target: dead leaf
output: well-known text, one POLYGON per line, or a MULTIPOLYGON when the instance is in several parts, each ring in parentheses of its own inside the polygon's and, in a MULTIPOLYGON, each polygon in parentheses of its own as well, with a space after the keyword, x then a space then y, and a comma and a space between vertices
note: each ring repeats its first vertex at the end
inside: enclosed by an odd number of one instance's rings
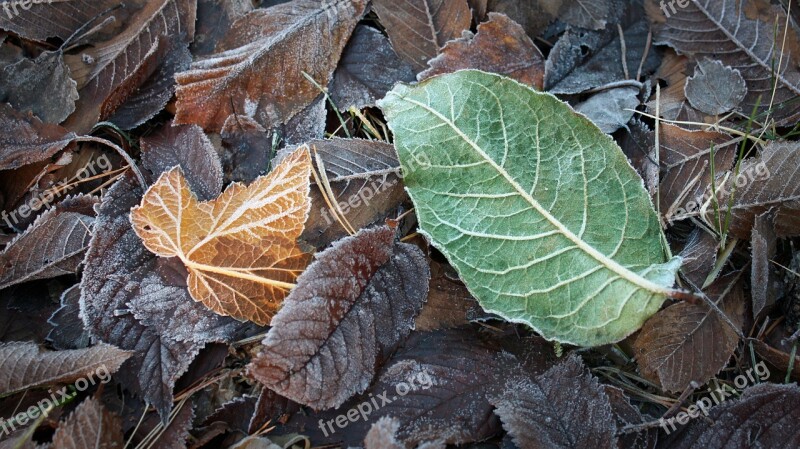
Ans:
POLYGON ((752 257, 751 274, 751 282, 753 305, 752 309, 754 318, 758 318, 764 311, 774 305, 777 294, 777 276, 772 262, 777 252, 777 240, 774 229, 773 215, 769 211, 755 217, 751 240, 751 253, 752 257))
MULTIPOLYGON (((729 172, 727 181, 716 189, 721 215, 729 209, 728 205, 732 198, 730 229, 731 234, 742 239, 749 239, 756 217, 769 210, 774 210, 775 235, 780 238, 800 235, 800 178, 797 174, 800 163, 800 143, 787 141, 771 141, 761 151, 757 157, 745 160, 739 169, 738 176, 729 172)), ((717 225, 716 216, 709 221, 717 225)))
POLYGON ((84 254, 89 245, 94 217, 94 205, 98 203, 98 198, 84 195, 68 198, 38 217, 34 223, 27 228, 25 232, 12 241, 0 255, 0 289, 16 284, 33 280, 55 277, 76 272, 83 260, 84 254))
POLYGON ((631 120, 634 114, 634 110, 639 106, 640 102, 638 98, 638 89, 631 87, 623 87, 619 88, 607 90, 595 94, 585 101, 575 105, 575 111, 584 115, 592 121, 599 129, 605 133, 610 134, 623 127, 631 120))
MULTIPOLYGON (((73 382, 79 379, 99 375, 101 369, 106 374, 114 374, 121 364, 130 357, 131 353, 103 343, 86 349, 62 351, 42 351, 37 344, 26 342, 12 342, 10 343, 0 343, 0 395, 5 396, 31 388, 73 382)), ((101 379, 94 379, 95 383, 101 379)))
POLYGON ((150 77, 162 63, 174 40, 193 39, 196 8, 196 0, 154 0, 145 2, 143 8, 134 15, 125 29, 110 40, 100 43, 78 54, 65 56, 72 77, 77 81, 80 97, 76 104, 76 111, 64 122, 64 126, 79 133, 86 133, 99 121, 110 117, 127 98, 150 77))
POLYGON ((698 226, 689 236, 684 248, 679 255, 683 258, 684 262, 681 268, 681 273, 692 282, 695 286, 700 287, 704 285, 709 275, 713 270, 717 260, 717 255, 719 243, 716 237, 710 232, 698 226))
POLYGON ((321 92, 303 74, 307 74, 323 87, 327 86, 347 40, 364 11, 366 0, 337 0, 324 3, 314 0, 303 0, 252 11, 234 23, 228 35, 217 47, 217 53, 193 63, 190 70, 175 75, 178 83, 176 123, 195 123, 207 130, 218 132, 231 114, 244 114, 250 116, 267 129, 286 123, 314 101, 321 92))
POLYGON ((399 58, 386 37, 376 29, 365 25, 358 25, 344 50, 340 63, 335 72, 330 89, 332 100, 339 109, 346 110, 352 106, 359 109, 369 106, 374 106, 376 101, 381 98, 393 87, 396 82, 411 82, 415 80, 414 71, 409 63, 399 58))
MULTIPOLYGON (((662 386, 665 391, 682 392, 693 381, 703 385, 726 366, 739 342, 738 333, 705 304, 694 304, 687 302, 679 302, 660 311, 646 322, 633 343, 639 367, 644 377, 662 386)), ((706 293, 736 326, 741 326, 744 318, 745 300, 743 286, 739 279, 742 273, 736 272, 722 277, 706 289, 706 293)))
MULTIPOLYGON (((608 385, 603 385, 603 389, 610 402, 613 413, 616 419, 617 429, 622 429, 628 426, 634 426, 643 424, 650 421, 649 417, 643 416, 641 412, 637 406, 632 405, 629 399, 621 389, 608 385)), ((636 432, 618 434, 618 449, 653 449, 658 439, 658 432, 655 428, 636 432)))
POLYGON ((420 314, 415 321, 415 329, 419 331, 430 331, 439 329, 460 327, 467 324, 470 319, 477 318, 483 311, 477 301, 469 292, 464 283, 459 280, 456 272, 451 266, 430 260, 431 276, 428 298, 420 314))
POLYGON ((53 327, 46 339, 52 344, 54 348, 59 350, 76 349, 82 349, 88 347, 91 342, 90 336, 85 330, 80 315, 80 285, 76 284, 65 291, 62 295, 60 301, 60 306, 53 314, 48 321, 53 327))
MULTIPOLYGON (((730 0, 706 1, 692 0, 669 16, 658 28, 654 43, 672 46, 679 54, 687 55, 698 61, 706 57, 717 59, 723 64, 739 71, 747 86, 747 93, 740 106, 748 116, 758 103, 758 113, 765 113, 774 106, 771 116, 781 123, 792 122, 800 113, 800 104, 795 99, 800 93, 800 70, 788 55, 800 55, 800 42, 793 29, 786 29, 786 14, 780 6, 770 6, 767 0, 730 0), (766 14, 756 18, 744 13, 750 7, 766 9, 766 14)), ((656 14, 664 14, 655 7, 656 14)))
POLYGON ((44 122, 56 124, 66 119, 75 109, 75 103, 78 98, 77 84, 71 77, 61 51, 44 52, 34 59, 25 59, 5 67, 0 74, 0 101, 7 102, 19 111, 26 112, 30 111, 44 122))
POLYGON ((740 104, 745 97, 747 90, 746 84, 739 71, 728 66, 723 65, 720 61, 704 58, 697 63, 693 77, 689 77, 686 81, 685 90, 686 98, 692 106, 704 113, 711 115, 720 115, 732 110, 740 104))
POLYGON ((544 57, 521 26, 503 14, 489 12, 489 21, 479 24, 476 35, 469 35, 447 42, 439 54, 428 62, 429 68, 418 74, 417 79, 421 81, 439 74, 448 73, 463 69, 476 69, 499 74, 513 78, 538 90, 542 90, 544 78, 544 57))
POLYGON ((9 0, 2 2, 0 13, 0 28, 11 31, 27 39, 43 42, 52 37, 57 37, 62 40, 66 40, 82 27, 110 9, 120 4, 119 0, 92 0, 40 1, 9 0))
MULTIPOLYGON (((800 398, 800 391, 795 383, 782 385, 770 383, 765 383, 748 387, 739 399, 729 399, 710 409, 708 419, 694 419, 669 447, 676 449, 693 449, 697 448, 718 449, 741 449, 759 447, 767 448, 780 447, 800 447, 800 432, 794 424, 800 417, 800 410, 796 406, 800 398)), ((751 369, 751 377, 759 378, 751 369)))
MULTIPOLYGON (((381 418, 373 424, 366 436, 364 442, 364 449, 405 449, 406 445, 399 441, 396 435, 400 427, 400 423, 397 419, 386 416, 381 418)), ((418 445, 415 449, 445 449, 446 445, 440 441, 434 442, 425 442, 418 445)))
POLYGON ((52 448, 60 449, 121 449, 124 445, 120 418, 108 411, 97 399, 90 397, 82 402, 65 420, 60 423, 53 436, 52 448))
POLYGON ((269 323, 298 275, 306 267, 308 256, 297 245, 296 240, 302 233, 310 205, 308 194, 311 160, 306 147, 301 147, 289 156, 268 175, 258 179, 248 187, 233 183, 216 200, 200 202, 191 190, 179 166, 162 174, 144 195, 140 205, 131 209, 131 221, 134 230, 150 251, 163 258, 179 257, 188 270, 187 286, 193 298, 218 314, 265 325, 269 323))
POLYGON ((494 400, 497 407, 496 412, 503 422, 503 427, 511 436, 515 444, 521 448, 604 448, 608 449, 617 447, 616 423, 609 400, 598 380, 588 372, 580 358, 574 354, 535 379, 519 379, 509 382, 505 392, 494 400))
POLYGON ((220 40, 224 38, 224 34, 236 20, 242 17, 254 9, 253 0, 233 0, 229 1, 209 0, 199 0, 197 6, 197 18, 195 39, 191 46, 192 54, 196 56, 204 56, 212 53, 220 40))
POLYGON ((76 135, 57 125, 43 123, 37 118, 29 114, 22 114, 13 109, 10 105, 0 102, 0 126, 5 132, 0 135, 0 170, 16 169, 22 166, 45 160, 63 149, 78 137, 76 135))
POLYGON ((355 394, 363 392, 371 383, 377 364, 388 356, 411 330, 414 320, 427 296, 430 273, 423 254, 413 245, 395 242, 395 230, 387 226, 362 230, 354 236, 345 238, 317 256, 317 260, 298 279, 298 286, 289 294, 282 308, 272 321, 272 328, 263 342, 264 348, 248 369, 249 374, 277 393, 299 403, 321 410, 337 407, 355 394))
POLYGON ((416 72, 426 69, 426 62, 437 55, 441 48, 450 40, 460 37, 463 31, 469 29, 471 22, 471 12, 466 0, 375 0, 373 4, 374 9, 385 28, 392 44, 398 55, 413 66, 416 72))

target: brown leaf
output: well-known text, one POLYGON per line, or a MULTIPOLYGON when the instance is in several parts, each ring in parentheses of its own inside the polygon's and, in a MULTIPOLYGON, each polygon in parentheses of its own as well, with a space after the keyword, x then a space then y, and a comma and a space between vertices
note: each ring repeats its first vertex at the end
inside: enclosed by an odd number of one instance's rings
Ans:
MULTIPOLYGON (((793 61, 793 56, 800 54, 800 41, 793 30, 784 28, 787 24, 785 12, 778 6, 771 6, 767 0, 691 0, 683 7, 675 8, 674 12, 668 9, 669 15, 656 34, 655 43, 669 45, 680 54, 687 55, 696 60, 709 57, 738 70, 747 84, 747 93, 741 104, 742 110, 748 115, 759 104, 758 113, 766 113, 771 106, 775 108, 771 115, 780 123, 790 123, 800 112, 800 105, 795 99, 800 93, 800 70, 793 61), (756 9, 765 10, 765 14, 756 16, 749 12, 756 9)), ((651 14, 659 15, 656 20, 664 21, 664 12, 655 7, 651 14)))
POLYGON ((81 403, 65 420, 60 423, 53 436, 52 448, 60 449, 122 449, 124 442, 120 419, 104 407, 99 400, 90 397, 81 403))
POLYGON ((173 40, 193 39, 196 8, 196 0, 155 0, 145 2, 144 7, 133 16, 125 29, 110 40, 101 43, 78 54, 65 56, 72 76, 77 81, 80 97, 76 104, 76 110, 63 125, 69 129, 85 134, 99 121, 110 117, 121 104, 157 70, 171 47, 173 40))
POLYGON ((88 333, 84 328, 83 322, 80 317, 80 285, 77 284, 64 291, 60 299, 60 307, 53 314, 47 322, 54 326, 47 336, 47 340, 52 344, 54 348, 59 350, 74 349, 80 349, 88 347, 91 341, 88 333))
POLYGON ((12 241, 0 255, 0 289, 16 284, 33 280, 50 278, 76 272, 83 259, 84 252, 88 248, 95 214, 93 207, 99 202, 97 197, 81 195, 68 198, 38 217, 34 223, 27 228, 25 232, 12 241))
POLYGON ((156 440, 152 440, 151 444, 155 443, 154 447, 161 449, 185 449, 187 446, 187 440, 190 436, 190 432, 195 416, 193 401, 187 401, 175 415, 172 419, 168 426, 166 426, 156 440))
MULTIPOLYGON (((670 48, 666 48, 663 60, 655 75, 659 79, 667 83, 667 87, 660 89, 659 113, 660 117, 670 120, 693 121, 703 123, 713 122, 715 118, 706 115, 692 107, 685 96, 685 85, 689 75, 691 62, 688 57, 678 55, 670 48)), ((656 94, 654 91, 647 105, 648 113, 656 115, 656 94)))
MULTIPOLYGON (((365 437, 364 444, 364 449, 405 449, 406 445, 401 442, 397 439, 397 433, 400 427, 400 423, 397 419, 387 416, 381 418, 374 423, 365 437)), ((418 445, 415 449, 445 449, 446 445, 440 441, 434 442, 425 442, 418 445)))
MULTIPOLYGON (((795 425, 800 419, 800 409, 796 406, 800 399, 800 390, 796 384, 781 384, 765 383, 747 388, 739 399, 730 399, 711 409, 707 419, 694 419, 684 431, 680 433, 678 439, 670 444, 670 449, 693 449, 697 448, 712 449, 777 448, 782 447, 788 448, 800 447, 800 429, 795 425)), ((751 377, 759 377, 751 370, 751 377)), ((752 384, 749 378, 745 376, 745 380, 752 384)))
MULTIPOLYGON (((610 402, 611 407, 616 420, 618 429, 622 429, 627 426, 633 426, 642 424, 650 420, 643 416, 638 407, 632 405, 623 390, 609 385, 603 385, 604 391, 610 402)), ((658 432, 654 429, 650 429, 637 432, 625 433, 618 435, 618 449, 650 449, 654 447, 658 437, 658 432)))
POLYGON ((207 130, 218 132, 231 114, 246 114, 268 129, 286 122, 305 108, 320 94, 319 90, 303 76, 303 71, 323 87, 327 86, 347 40, 364 11, 366 0, 338 0, 322 3, 315 0, 301 0, 253 11, 235 22, 226 38, 217 47, 217 53, 193 63, 190 70, 175 75, 178 82, 176 123, 195 123, 207 130))
POLYGON ((29 111, 47 123, 60 123, 70 115, 75 109, 75 103, 78 98, 77 83, 71 78, 61 50, 41 53, 36 59, 25 59, 5 67, 0 74, 0 101, 7 102, 20 111, 25 112, 29 111))
POLYGON ((212 53, 220 40, 224 38, 224 34, 236 20, 242 17, 254 9, 253 0, 234 0, 222 2, 218 0, 199 0, 197 10, 196 37, 191 47, 192 53, 196 56, 204 56, 212 53))
POLYGON ((678 220, 687 214, 695 213, 703 204, 703 194, 711 183, 712 163, 715 173, 721 173, 732 168, 738 149, 737 140, 726 134, 712 131, 693 131, 684 129, 674 125, 662 123, 660 131, 660 163, 661 167, 660 208, 667 221, 678 220), (714 158, 711 162, 712 153, 714 158))
POLYGON ((0 28, 13 32, 27 39, 43 42, 52 37, 57 37, 64 41, 79 29, 111 8, 120 5, 119 0, 77 0, 55 1, 33 1, 12 0, 2 2, 0 13, 0 28))
POLYGON ((144 195, 140 205, 131 209, 131 222, 136 233, 151 252, 164 258, 178 257, 188 269, 187 285, 193 298, 218 314, 263 325, 268 324, 297 276, 306 266, 308 257, 297 245, 296 240, 302 233, 310 205, 308 194, 311 160, 306 147, 301 147, 288 157, 267 176, 257 179, 248 187, 233 183, 216 200, 200 202, 192 192, 179 166, 162 174, 144 195))
MULTIPOLYGON (((757 157, 745 160, 740 167, 738 176, 730 172, 728 181, 716 189, 722 217, 728 209, 729 200, 733 196, 733 204, 731 208, 730 233, 741 239, 749 239, 756 217, 771 209, 774 213, 775 235, 780 238, 800 235, 800 178, 797 174, 800 169, 800 146, 797 142, 771 141, 763 149, 757 157)), ((716 224, 716 219, 710 221, 716 224)))
POLYGON ((337 407, 355 394, 363 392, 372 380, 377 364, 388 356, 413 327, 413 319, 418 314, 427 295, 430 272, 422 252, 413 245, 395 242, 395 231, 387 226, 362 230, 354 236, 336 242, 332 247, 318 255, 316 260, 298 280, 298 286, 289 294, 282 308, 272 321, 272 328, 265 338, 262 351, 249 367, 249 374, 282 396, 318 410, 337 407))
POLYGON ((503 14, 489 12, 489 20, 479 25, 476 34, 449 41, 442 49, 439 55, 428 62, 429 68, 416 77, 420 81, 439 74, 448 73, 463 69, 476 69, 508 76, 532 87, 538 90, 542 90, 544 78, 544 59, 540 51, 526 34, 521 26, 503 14))
POLYGON ((460 37, 463 31, 469 29, 471 22, 471 12, 466 0, 374 0, 373 6, 381 22, 386 29, 390 40, 397 54, 413 66, 416 71, 424 70, 428 60, 436 56, 442 47, 450 40, 460 37))
POLYGON ((415 321, 415 329, 419 331, 429 331, 466 325, 470 319, 478 317, 483 310, 469 292, 465 285, 458 279, 458 275, 452 267, 435 261, 430 261, 431 271, 431 277, 428 298, 420 314, 415 321))
MULTIPOLYGON (((660 385, 667 391, 682 392, 692 381, 704 384, 726 366, 739 341, 738 334, 717 314, 704 304, 694 304, 687 302, 679 302, 660 311, 646 322, 633 344, 639 366, 644 377, 660 385)), ((739 279, 741 271, 720 278, 705 291, 734 324, 741 326, 744 317, 745 299, 742 283, 739 279)))
POLYGON ((681 272, 685 276, 697 287, 702 287, 705 283, 707 278, 714 268, 717 260, 718 240, 712 233, 698 226, 689 236, 684 248, 679 255, 683 258, 684 262, 681 268, 681 272))
POLYGON ((774 229, 773 215, 769 211, 756 217, 752 231, 751 246, 752 263, 751 268, 751 284, 753 300, 753 317, 756 318, 775 303, 777 291, 777 279, 772 261, 777 251, 777 240, 774 229))
POLYGON ((414 71, 409 63, 399 58, 393 49, 387 38, 376 29, 365 25, 358 25, 343 52, 342 58, 334 74, 334 78, 330 88, 331 97, 335 105, 342 110, 346 110, 352 106, 359 109, 369 106, 374 106, 376 100, 383 98, 396 82, 411 82, 415 80, 414 71))
POLYGON ((63 149, 78 136, 57 125, 43 123, 37 118, 29 114, 22 114, 13 109, 10 105, 0 102, 0 127, 5 131, 0 137, 0 170, 16 169, 22 166, 45 160, 63 149))
POLYGON ((504 429, 511 435, 514 442, 519 448, 613 448, 617 446, 616 423, 609 400, 601 385, 586 369, 579 357, 573 354, 543 374, 533 379, 519 379, 509 382, 505 392, 495 400, 496 412, 503 422, 504 429))
MULTIPOLYGON (((325 140, 312 140, 307 143, 322 158, 331 188, 339 209, 356 230, 372 224, 381 223, 397 210, 397 206, 407 198, 399 174, 399 164, 393 145, 378 141, 333 138, 325 140)), ((311 209, 307 228, 304 232, 302 238, 320 249, 348 234, 338 222, 322 196, 320 186, 315 185, 311 191, 313 208, 311 209)))
POLYGON ((0 395, 4 396, 10 394, 34 387, 68 383, 98 374, 102 371, 106 374, 112 374, 119 368, 122 363, 130 357, 131 353, 103 343, 86 349, 62 351, 42 351, 36 343, 20 342, 0 343, 0 395))

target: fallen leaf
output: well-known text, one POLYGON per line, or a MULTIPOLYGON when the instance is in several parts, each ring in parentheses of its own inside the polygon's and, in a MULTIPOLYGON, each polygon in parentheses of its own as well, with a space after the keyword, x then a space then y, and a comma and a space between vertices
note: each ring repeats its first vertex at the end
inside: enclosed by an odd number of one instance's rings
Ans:
POLYGON ((774 273, 773 261, 777 252, 777 240, 774 229, 773 215, 769 212, 755 217, 751 239, 751 253, 752 257, 751 274, 751 282, 753 305, 752 310, 755 319, 775 303, 777 294, 777 277, 774 273))
POLYGON ((314 0, 303 0, 252 11, 234 23, 228 35, 217 47, 217 53, 194 62, 189 70, 175 75, 178 85, 176 123, 195 123, 207 130, 218 132, 231 114, 246 114, 268 129, 287 122, 315 100, 320 92, 302 73, 307 74, 323 87, 327 86, 338 60, 353 29, 364 12, 367 0, 336 0, 324 3, 314 0))
POLYGON ((692 106, 704 113, 712 115, 719 115, 731 111, 741 103, 747 92, 747 86, 739 71, 728 66, 723 65, 720 61, 704 58, 696 64, 694 76, 686 79, 685 92, 686 98, 692 106))
POLYGON ((218 0, 199 0, 197 7, 197 17, 195 38, 191 46, 191 53, 196 56, 204 56, 212 53, 217 45, 224 37, 225 32, 230 29, 234 22, 256 8, 251 0, 235 0, 222 2, 218 0))
POLYGON ((99 200, 92 196, 81 195, 74 197, 69 197, 41 215, 20 235, 8 245, 0 255, 0 289, 19 283, 35 280, 55 277, 76 272, 83 260, 84 254, 89 245, 95 213, 93 207, 99 200))
POLYGON ((399 85, 379 104, 388 118, 405 176, 403 180, 416 207, 421 230, 448 259, 485 310, 515 322, 525 323, 547 338, 589 347, 616 341, 637 330, 647 317, 656 312, 671 288, 681 259, 666 260, 658 219, 642 183, 619 148, 586 119, 549 94, 539 93, 514 81, 499 76, 468 70, 433 78, 413 87, 399 85))
POLYGON ((60 449, 121 449, 124 445, 123 435, 120 418, 108 411, 97 399, 90 397, 82 402, 65 420, 60 423, 53 436, 52 447, 60 449))
POLYGON ((60 301, 60 306, 47 321, 54 326, 47 336, 47 340, 52 344, 54 348, 59 350, 76 349, 82 349, 88 347, 91 342, 89 334, 85 331, 80 315, 80 285, 76 284, 65 291, 62 295, 60 301))
POLYGON ((428 298, 415 322, 415 329, 419 331, 431 331, 446 328, 453 328, 465 325, 472 319, 479 317, 482 310, 476 300, 472 296, 464 284, 459 280, 456 272, 448 265, 430 260, 431 276, 428 298))
MULTIPOLYGON (((366 436, 364 442, 364 449, 406 449, 405 444, 397 440, 397 433, 400 427, 400 422, 396 419, 386 416, 381 418, 373 424, 366 436)), ((434 442, 425 442, 416 446, 416 449, 445 449, 446 445, 440 441, 434 442)))
POLYGON ((429 68, 416 76, 420 81, 439 74, 449 73, 462 69, 475 69, 507 76, 538 90, 542 90, 544 77, 544 57, 525 32, 521 26, 503 14, 489 13, 489 20, 479 25, 476 34, 467 36, 447 42, 437 57, 428 61, 429 68))
MULTIPOLYGON (((738 333, 715 312, 704 304, 694 304, 687 302, 679 302, 660 311, 646 322, 633 344, 640 369, 644 377, 660 385, 666 391, 681 392, 693 382, 704 384, 726 366, 739 342, 738 333)), ((745 300, 743 286, 739 281, 740 271, 722 277, 706 289, 706 293, 728 317, 732 322, 741 327, 744 318, 745 300)))
POLYGON ((76 111, 64 122, 64 126, 79 133, 87 133, 99 121, 110 117, 127 98, 161 65, 173 40, 193 39, 196 8, 196 0, 154 0, 145 2, 143 7, 132 17, 126 28, 109 40, 98 44, 78 54, 67 55, 65 59, 70 69, 71 76, 77 81, 80 97, 76 104, 76 111))
POLYGON ((397 81, 409 82, 414 81, 415 77, 411 65, 398 57, 387 38, 376 29, 365 25, 358 25, 344 50, 341 60, 335 72, 330 88, 331 97, 335 105, 342 110, 346 110, 351 106, 359 109, 374 105, 376 100, 382 98, 393 86, 397 81))
POLYGON ((321 410, 338 407, 353 395, 362 392, 369 386, 379 362, 386 358, 409 333, 427 295, 430 272, 423 254, 413 245, 395 242, 395 230, 387 226, 362 230, 354 236, 345 238, 317 256, 317 260, 298 279, 298 284, 285 300, 284 305, 272 321, 272 328, 264 340, 262 351, 249 367, 248 373, 277 393, 299 403, 321 410))
POLYGON ((13 32, 24 38, 42 42, 51 37, 57 37, 62 40, 66 40, 82 27, 101 16, 110 9, 120 5, 119 0, 95 0, 39 1, 9 0, 2 2, 0 14, 0 28, 13 32))
POLYGON ((689 236, 684 248, 680 253, 680 257, 684 260, 681 270, 682 274, 688 278, 695 286, 700 287, 704 285, 709 275, 713 270, 717 260, 717 254, 719 243, 716 237, 710 232, 698 226, 689 236))
MULTIPOLYGON (((800 443, 800 432, 794 424, 800 417, 800 410, 795 406, 800 400, 800 391, 795 383, 785 385, 766 383, 753 386, 745 390, 740 399, 730 399, 711 409, 707 419, 694 419, 669 447, 676 449, 692 449, 701 447, 709 449, 741 449, 757 447, 769 448, 778 447, 798 447, 800 443)), ((751 371, 751 376, 759 376, 751 371)))
POLYGON ((399 56, 412 65, 416 72, 426 69, 426 62, 437 55, 440 49, 450 40, 460 37, 463 31, 469 29, 471 21, 471 12, 466 0, 375 0, 373 4, 374 9, 386 30, 393 47, 399 56))
MULTIPOLYGON (((45 386, 74 382, 79 379, 99 375, 101 368, 105 374, 114 374, 121 364, 130 357, 131 353, 103 343, 85 349, 61 351, 42 351, 37 344, 28 342, 0 343, 0 395, 5 396, 34 387, 45 386)), ((94 379, 95 383, 101 379, 94 379)))
POLYGON ((75 109, 75 103, 78 98, 77 84, 71 77, 61 51, 54 51, 41 53, 36 59, 25 59, 5 67, 0 74, 0 101, 9 103, 18 111, 26 112, 30 111, 44 122, 56 124, 66 119, 75 109))
POLYGON ((0 102, 0 126, 5 131, 0 137, 0 170, 16 169, 22 166, 45 160, 63 149, 78 137, 76 135, 57 125, 43 123, 37 118, 29 114, 22 114, 13 109, 10 105, 0 102))
POLYGON ((800 55, 800 42, 793 29, 786 29, 786 15, 780 6, 771 7, 766 0, 690 0, 685 7, 676 9, 657 30, 654 43, 672 46, 679 54, 688 55, 696 61, 708 57, 718 60, 723 64, 739 71, 747 86, 747 93, 741 104, 741 108, 748 116, 758 103, 758 113, 763 114, 772 108, 771 114, 780 124, 791 122, 800 114, 800 105, 795 99, 800 93, 800 70, 787 54, 800 55), (753 17, 747 12, 750 7, 769 9, 768 17, 753 17))
POLYGON ((732 168, 735 161, 739 140, 720 132, 701 130, 692 131, 670 124, 660 123, 660 153, 659 157, 661 182, 659 191, 660 209, 666 222, 683 219, 684 215, 694 213, 703 205, 703 194, 712 181, 712 174, 724 172, 732 168))
POLYGON ((588 118, 604 133, 610 134, 626 126, 628 122, 632 119, 636 109, 639 105, 638 92, 637 88, 627 87, 606 90, 593 95, 585 101, 580 103, 575 106, 575 111, 584 115, 588 118))
MULTIPOLYGON (((771 141, 761 151, 757 157, 743 161, 737 175, 729 171, 727 181, 716 189, 721 217, 730 209, 730 233, 739 238, 746 239, 750 238, 756 217, 769 210, 773 210, 774 214, 775 233, 778 238, 788 237, 800 235, 800 178, 797 173, 800 162, 800 146, 797 142, 781 141, 771 141)), ((714 216, 709 222, 715 224, 719 223, 714 216)))
POLYGON ((573 355, 534 379, 514 380, 509 383, 504 393, 494 400, 497 414, 503 422, 503 427, 511 436, 515 444, 521 448, 602 448, 609 449, 617 447, 616 423, 609 400, 598 380, 589 373, 577 355, 573 355))
POLYGON ((218 314, 263 325, 268 324, 297 276, 306 266, 308 257, 297 245, 296 240, 303 230, 310 206, 308 194, 311 162, 307 147, 301 147, 279 164, 270 174, 255 181, 248 187, 233 183, 214 201, 199 201, 191 189, 179 166, 163 173, 144 195, 140 205, 132 209, 130 215, 134 230, 148 249, 162 258, 178 257, 188 269, 187 285, 193 298, 218 314))
MULTIPOLYGON (((635 426, 643 424, 650 421, 649 417, 643 416, 638 407, 631 404, 630 400, 621 389, 608 385, 603 385, 603 389, 610 402, 612 411, 616 419, 617 429, 623 429, 629 426, 635 426)), ((634 432, 618 434, 618 449, 653 449, 658 439, 658 431, 654 429, 636 431, 634 432)))

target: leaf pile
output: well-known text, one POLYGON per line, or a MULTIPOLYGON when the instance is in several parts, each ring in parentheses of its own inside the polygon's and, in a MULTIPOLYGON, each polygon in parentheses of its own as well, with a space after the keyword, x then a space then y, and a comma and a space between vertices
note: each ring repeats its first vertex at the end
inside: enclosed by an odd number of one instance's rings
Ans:
POLYGON ((0 380, 0 448, 292 448, 440 449, 798 447, 800 288, 800 12, 794 2, 767 0, 120 0, 12 1, 0 4, 0 380))

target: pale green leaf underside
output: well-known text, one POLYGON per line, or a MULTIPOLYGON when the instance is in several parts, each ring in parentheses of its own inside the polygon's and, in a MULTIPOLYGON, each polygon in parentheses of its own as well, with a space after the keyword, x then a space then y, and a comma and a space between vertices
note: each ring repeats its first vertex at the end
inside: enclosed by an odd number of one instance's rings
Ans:
POLYGON ((615 143, 584 117, 553 96, 537 92, 506 77, 470 70, 436 77, 412 87, 399 85, 379 102, 392 129, 407 189, 415 205, 422 231, 448 259, 484 308, 511 321, 526 323, 547 338, 585 347, 618 341, 637 330, 647 318, 658 310, 672 287, 681 259, 667 262, 657 215, 640 179, 615 143))

